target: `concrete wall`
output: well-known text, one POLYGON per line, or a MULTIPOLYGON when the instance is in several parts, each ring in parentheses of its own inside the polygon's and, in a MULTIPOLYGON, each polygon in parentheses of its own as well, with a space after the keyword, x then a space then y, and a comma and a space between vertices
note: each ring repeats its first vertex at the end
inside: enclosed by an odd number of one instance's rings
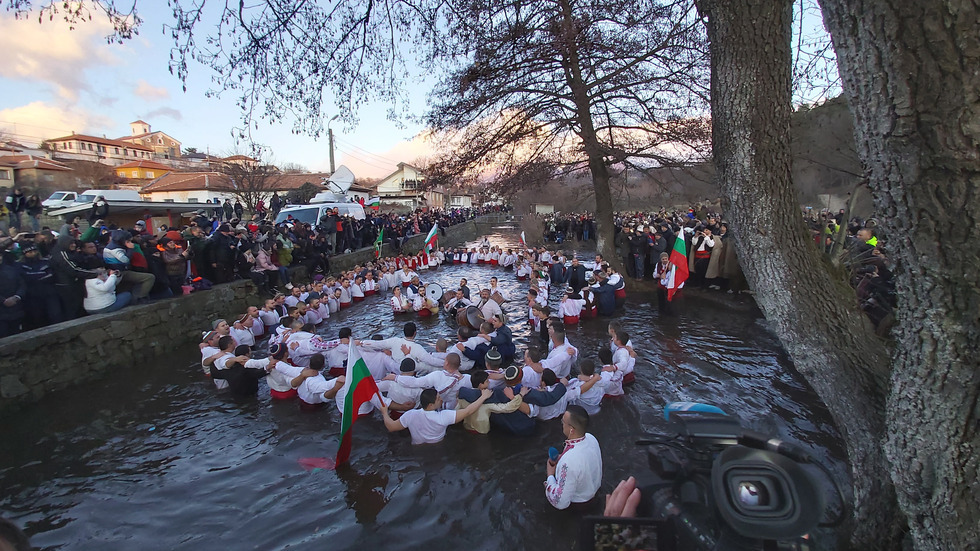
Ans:
POLYGON ((119 312, 85 317, 0 339, 0 413, 22 403, 36 401, 48 393, 64 389, 81 382, 99 379, 113 369, 131 369, 136 356, 159 356, 178 347, 194 346, 200 341, 201 333, 213 320, 244 312, 248 305, 257 304, 259 300, 250 281, 243 280, 215 287, 211 290, 144 305, 125 308, 119 312))
MULTIPOLYGON (((47 394, 68 388, 82 382, 100 379, 113 370, 132 368, 136 356, 151 357, 161 355, 178 347, 193 347, 200 341, 201 333, 214 319, 231 317, 244 312, 247 306, 260 304, 263 297, 256 296, 254 287, 249 280, 241 280, 206 291, 144 305, 126 308, 116 313, 91 316, 0 339, 0 414, 21 404, 39 400, 47 394)), ((440 246, 452 246, 477 238, 479 229, 476 223, 470 221, 446 229, 446 237, 440 237, 440 246)), ((374 259, 374 248, 364 248, 350 254, 331 257, 331 272, 335 273, 374 259)), ((403 250, 416 252, 426 236, 418 235, 407 240, 403 250)), ((302 282, 306 275, 297 273, 297 279, 302 282)), ((383 254, 392 254, 387 245, 383 254)))

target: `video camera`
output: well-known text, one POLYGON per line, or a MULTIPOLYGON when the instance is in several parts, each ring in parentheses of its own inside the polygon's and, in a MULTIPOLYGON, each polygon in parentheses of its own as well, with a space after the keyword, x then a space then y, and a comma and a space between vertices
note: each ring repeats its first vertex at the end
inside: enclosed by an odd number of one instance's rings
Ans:
POLYGON ((663 551, 696 549, 707 550, 810 549, 809 541, 802 538, 818 527, 837 526, 845 517, 843 496, 829 472, 796 446, 742 428, 738 420, 711 406, 704 407, 707 411, 676 411, 671 403, 665 412, 673 435, 646 435, 636 443, 647 448, 651 474, 636 477, 642 498, 635 518, 586 517, 582 530, 581 549, 656 549, 663 551), (811 464, 824 472, 841 498, 841 510, 834 522, 819 524, 825 508, 824 494, 802 464, 811 464))

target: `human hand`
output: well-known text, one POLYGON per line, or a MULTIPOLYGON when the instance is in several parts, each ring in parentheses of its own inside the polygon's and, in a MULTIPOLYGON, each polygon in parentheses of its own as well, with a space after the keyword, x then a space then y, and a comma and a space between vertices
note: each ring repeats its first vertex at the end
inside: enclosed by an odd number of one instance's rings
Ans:
POLYGON ((318 371, 310 368, 306 368, 301 371, 301 375, 305 377, 313 377, 319 375, 318 371))
POLYGON ((604 512, 604 516, 609 517, 622 517, 631 518, 636 516, 636 510, 641 498, 641 494, 640 490, 636 488, 636 481, 632 476, 627 479, 620 482, 612 493, 606 495, 606 500, 604 512))
POLYGON ((463 343, 459 343, 455 346, 461 351, 462 351, 466 348, 465 347, 463 343))
POLYGON ((3 304, 4 306, 9 308, 14 306, 19 302, 19 298, 15 296, 13 296, 4 300, 3 304))
MULTIPOLYGON (((402 344, 400 348, 403 353, 403 354, 407 355, 411 352, 411 348, 406 344, 402 344)), ((390 355, 390 351, 389 349, 389 353, 390 355)))
POLYGON ((382 351, 384 352, 383 353, 389 356, 392 356, 392 352, 390 349, 386 349, 382 351))
POLYGON ((488 399, 492 395, 492 391, 489 389, 483 389, 481 393, 481 398, 484 400, 488 399))
POLYGON ((531 390, 532 389, 528 386, 523 386, 520 392, 520 394, 522 397, 527 395, 531 390))
POLYGON ((396 379, 396 375, 392 374, 387 374, 383 379, 383 380, 390 381, 395 381, 396 379))
POLYGON ((547 460, 546 461, 546 468, 547 474, 550 478, 550 476, 554 476, 556 471, 556 462, 554 465, 550 459, 549 459, 547 460))
POLYGON ((299 343, 295 341, 289 344, 290 351, 291 350, 295 350, 298 348, 299 344, 299 343))

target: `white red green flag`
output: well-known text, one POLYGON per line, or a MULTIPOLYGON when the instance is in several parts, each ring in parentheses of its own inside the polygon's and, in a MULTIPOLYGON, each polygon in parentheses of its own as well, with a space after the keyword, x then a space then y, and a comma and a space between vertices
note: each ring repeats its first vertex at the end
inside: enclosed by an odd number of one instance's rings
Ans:
POLYGON ((674 241, 674 245, 669 257, 669 263, 673 265, 669 273, 666 287, 668 301, 670 301, 678 290, 682 288, 689 274, 687 255, 687 249, 685 241, 685 234, 682 229, 677 235, 674 241))
POLYGON ((437 241, 438 225, 434 223, 425 239, 423 247, 426 253, 429 253, 435 249, 437 241))
POLYGON ((526 242, 525 233, 523 230, 520 234, 520 243, 522 248, 526 248, 526 242))
POLYGON ((370 197, 368 201, 368 207, 375 210, 379 210, 380 208, 380 197, 378 196, 373 196, 375 197, 370 197))
POLYGON ((358 417, 360 406, 371 400, 373 396, 380 394, 376 383, 352 340, 349 349, 346 371, 345 386, 346 392, 342 414, 340 444, 336 459, 336 465, 341 465, 349 460, 351 447, 352 427, 358 417))
POLYGON ((383 236, 384 228, 382 227, 374 244, 375 254, 375 258, 379 258, 382 250, 383 242, 383 236))

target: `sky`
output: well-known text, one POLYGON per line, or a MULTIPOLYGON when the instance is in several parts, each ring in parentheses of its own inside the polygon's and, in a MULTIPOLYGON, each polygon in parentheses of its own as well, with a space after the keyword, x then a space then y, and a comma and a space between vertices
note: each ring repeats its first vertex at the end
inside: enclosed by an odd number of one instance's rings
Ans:
MULTIPOLYGON (((199 151, 220 155, 244 152, 236 143, 231 130, 242 125, 234 94, 206 98, 212 72, 202 65, 192 65, 185 92, 179 79, 167 71, 172 40, 162 29, 171 15, 162 1, 139 3, 139 12, 144 21, 139 35, 123 44, 108 44, 105 38, 112 31, 108 21, 95 19, 70 30, 67 24, 57 19, 39 24, 37 15, 19 20, 7 10, 0 10, 0 51, 6 52, 0 66, 0 132, 26 144, 76 133, 116 138, 130 134, 129 122, 141 119, 151 124, 153 131, 162 131, 199 151)), ((339 120, 332 123, 335 136, 335 165, 347 165, 358 178, 381 178, 394 171, 398 162, 412 163, 428 152, 421 126, 404 121, 400 126, 386 119, 389 106, 373 104, 361 108, 356 127, 348 127, 339 120)), ((292 120, 273 123, 262 121, 252 135, 254 141, 268 147, 274 164, 296 163, 312 171, 329 171, 328 139, 325 135, 317 139, 291 133, 292 120)), ((425 108, 424 89, 419 88, 418 96, 412 98, 412 110, 419 113, 425 108)))

